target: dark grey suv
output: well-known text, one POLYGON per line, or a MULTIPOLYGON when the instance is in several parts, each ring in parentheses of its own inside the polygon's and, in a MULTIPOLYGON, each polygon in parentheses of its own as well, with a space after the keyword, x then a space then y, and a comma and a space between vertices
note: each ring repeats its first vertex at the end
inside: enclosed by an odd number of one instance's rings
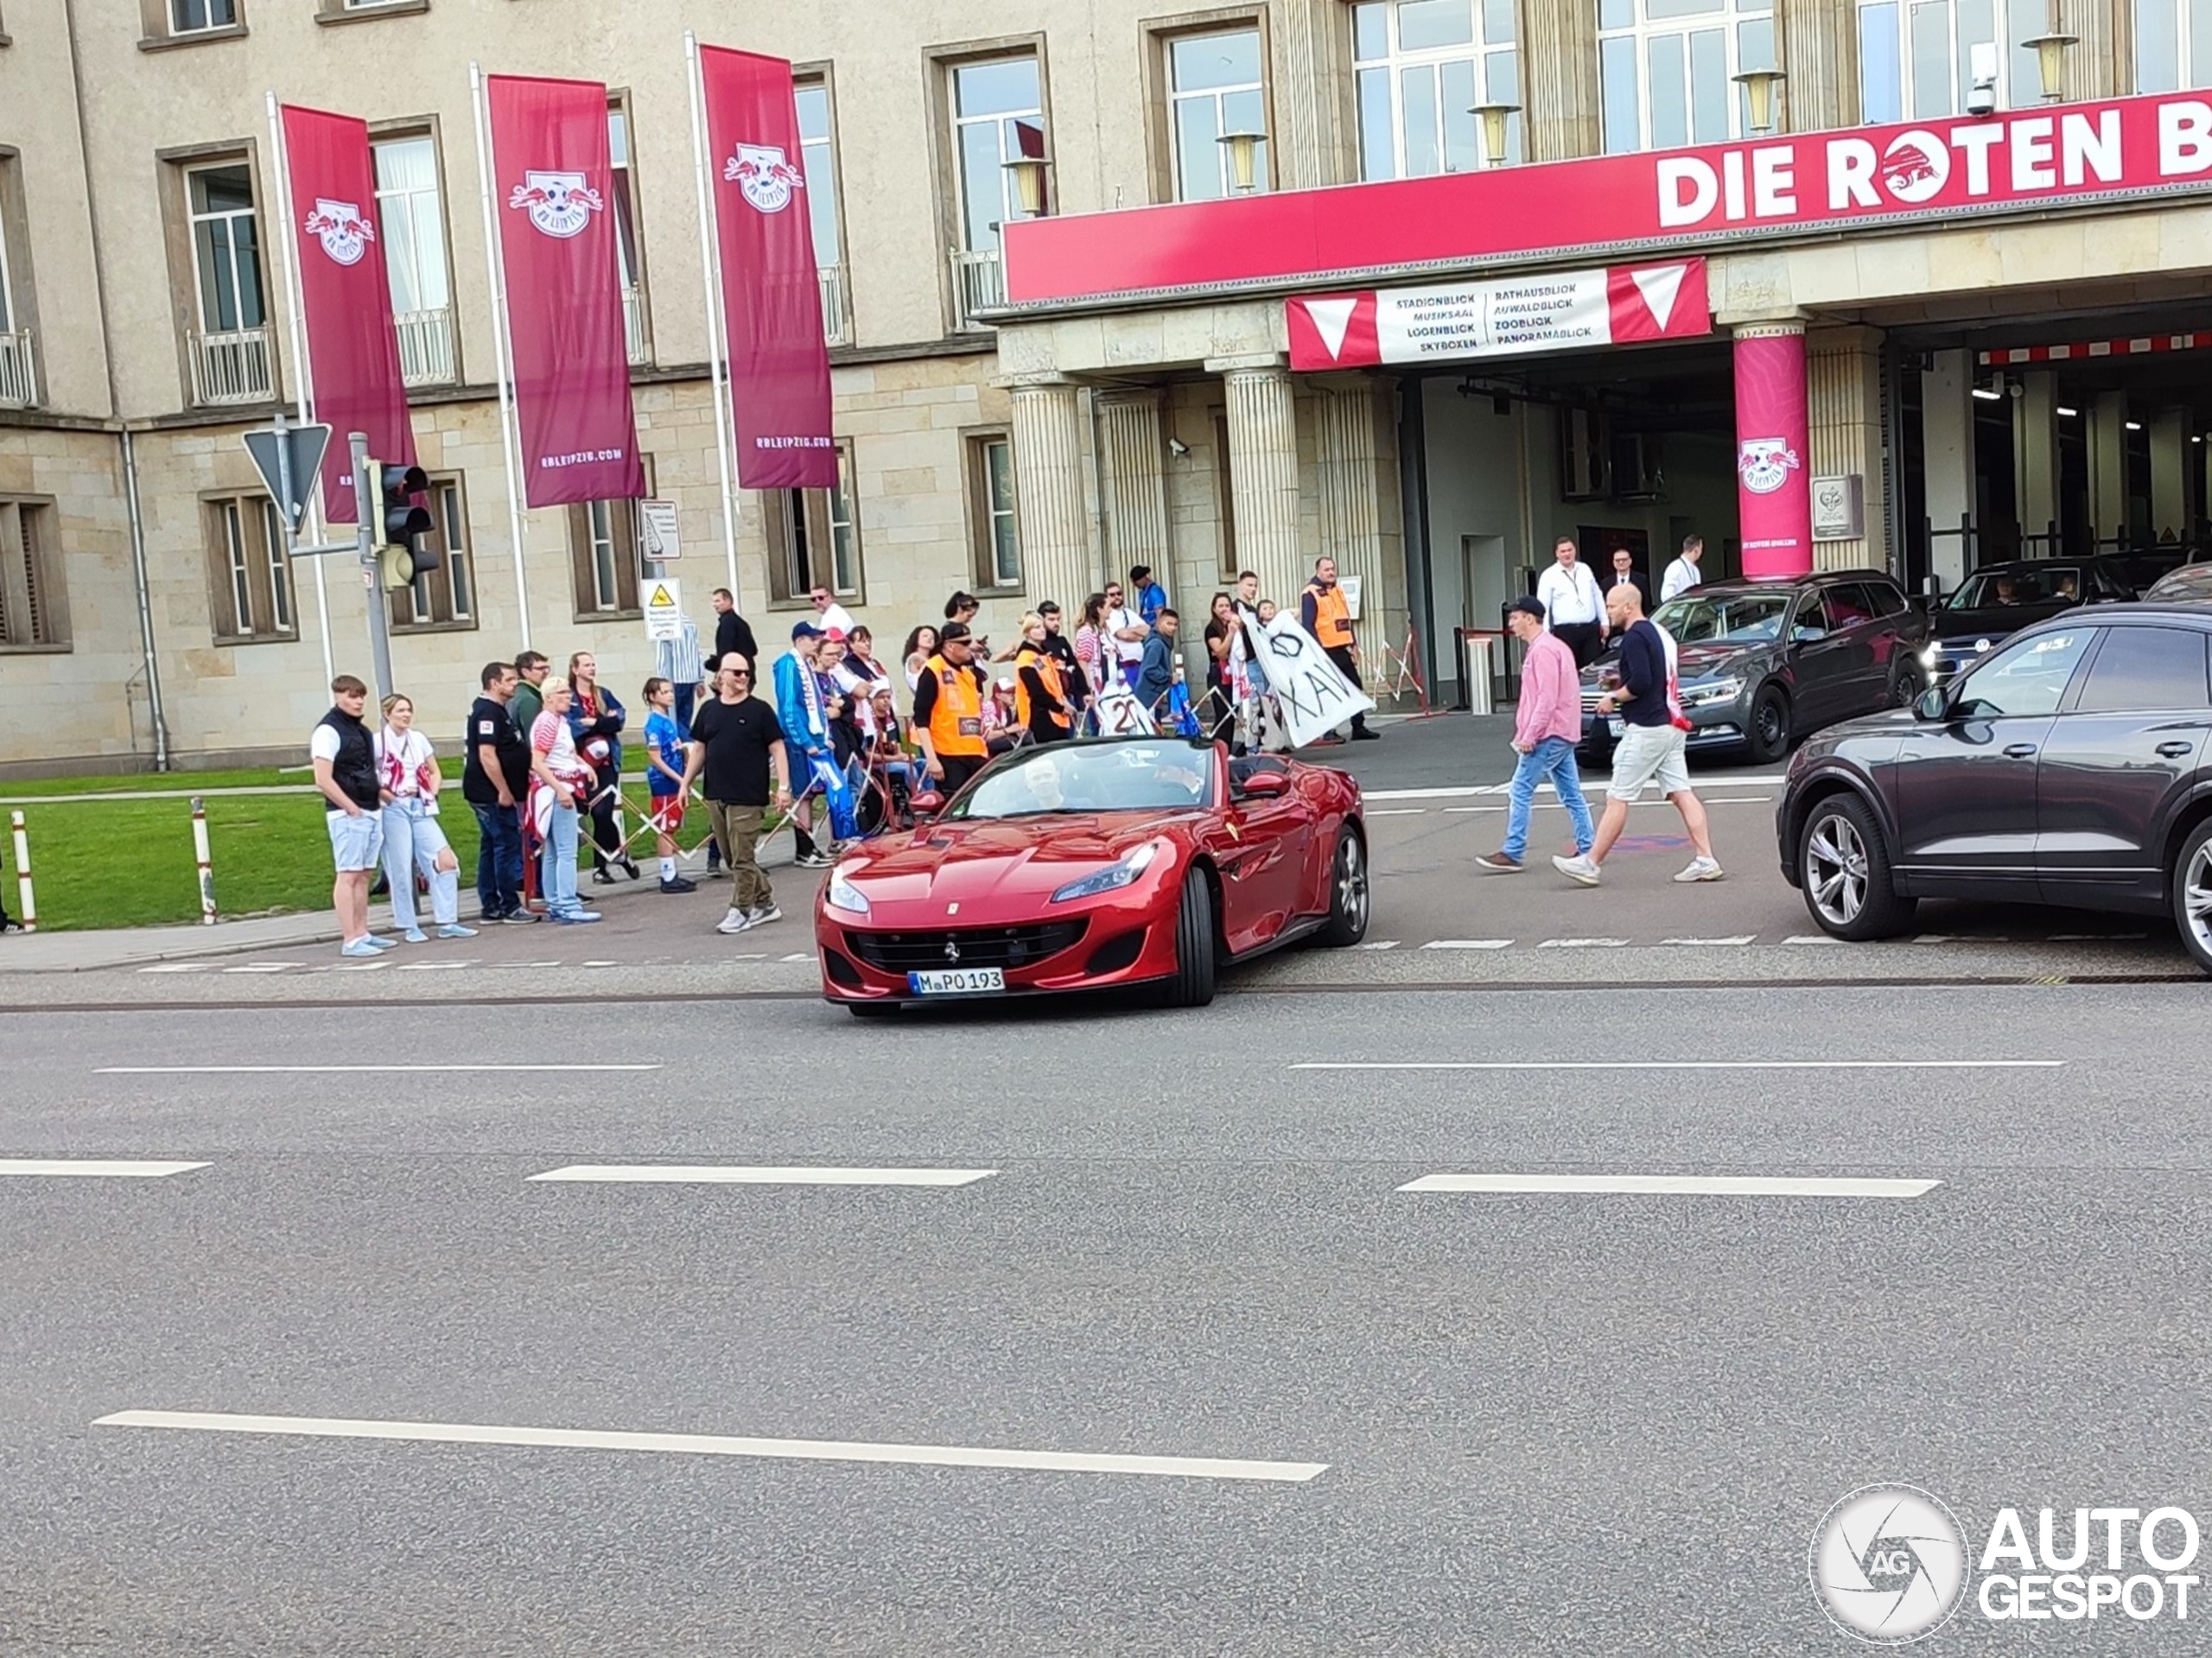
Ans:
POLYGON ((1911 709, 1842 725, 1808 743, 1794 759, 1777 818, 1783 872, 1824 931, 1849 940, 1882 937, 1905 931, 1922 897, 2023 902, 2172 916, 2195 960, 2212 973, 2212 611, 2201 605, 2131 603, 2079 609, 2018 632, 1954 682, 1929 690, 1911 709))

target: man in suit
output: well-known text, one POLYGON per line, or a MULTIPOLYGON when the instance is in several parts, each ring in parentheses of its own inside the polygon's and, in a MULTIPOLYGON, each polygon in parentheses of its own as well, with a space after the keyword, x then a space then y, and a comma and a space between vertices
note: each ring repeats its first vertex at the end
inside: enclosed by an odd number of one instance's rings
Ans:
POLYGON ((1611 571, 1604 582, 1606 588, 1622 586, 1633 587, 1638 594, 1642 613, 1648 614, 1653 607, 1653 592, 1648 578, 1633 569, 1633 554, 1627 547, 1617 547, 1611 554, 1611 571))

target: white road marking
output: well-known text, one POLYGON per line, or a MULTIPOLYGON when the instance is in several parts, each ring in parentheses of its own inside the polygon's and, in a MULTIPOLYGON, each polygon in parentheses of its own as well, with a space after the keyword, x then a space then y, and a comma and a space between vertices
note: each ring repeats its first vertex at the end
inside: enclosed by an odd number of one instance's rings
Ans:
POLYGON ((1509 948, 1514 941, 1508 939, 1440 939, 1426 942, 1420 948, 1428 950, 1491 950, 1509 948))
POLYGON ((207 964, 197 962, 175 962, 171 963, 159 963, 145 966, 138 969, 141 973, 154 974, 174 974, 202 972, 209 970, 207 964))
POLYGON ((1338 1061, 1295 1062, 1287 1068, 1291 1070, 1410 1071, 1414 1070, 1482 1071, 1605 1071, 1644 1070, 1666 1071, 1927 1070, 2022 1070, 2063 1068, 2069 1062, 2053 1059, 1885 1059, 1771 1060, 1474 1061, 1338 1061))
POLYGON ((1669 946, 1693 947, 1732 947, 1750 945, 1755 942, 1756 934, 1712 937, 1669 937, 1662 940, 1663 944, 1669 946))
MULTIPOLYGON (((1702 803, 1707 805, 1728 805, 1747 804, 1770 804, 1774 797, 1765 795, 1751 796, 1726 796, 1710 797, 1700 794, 1699 797, 1702 803)), ((1662 802, 1655 804, 1668 804, 1662 802)))
POLYGON ((814 952, 797 952, 782 956, 779 960, 784 963, 812 962, 817 959, 814 952))
POLYGON ((331 1074, 359 1074, 508 1072, 639 1072, 661 1070, 659 1063, 611 1064, 517 1063, 508 1064, 321 1064, 115 1066, 97 1068, 94 1074, 129 1075, 331 1074))
POLYGON ((1789 937, 1781 941, 1785 946, 1827 946, 1839 945, 1843 942, 1825 934, 1815 935, 1796 935, 1789 937))
POLYGON ((288 962, 265 962, 226 966, 221 970, 227 974, 257 974, 274 973, 296 969, 304 964, 288 962))
POLYGON ((971 1185, 998 1172, 992 1169, 822 1167, 801 1166, 733 1166, 574 1165, 529 1176, 528 1181, 640 1184, 721 1184, 957 1187, 971 1185))
POLYGON ((1607 1175, 1495 1174, 1432 1174, 1397 1188, 1400 1192, 1611 1195, 1701 1195, 1789 1197, 1839 1197, 1903 1199, 1920 1197, 1942 1183, 1934 1179, 1607 1175))
POLYGON ((1443 809, 1446 815, 1475 814, 1493 814, 1509 811, 1507 807, 1485 805, 1469 807, 1450 807, 1443 809))
POLYGON ((1537 944, 1539 949, 1574 949, 1620 948, 1627 946, 1630 941, 1625 939, 1604 937, 1575 937, 1542 940, 1537 944))
POLYGON ((355 973, 384 970, 389 964, 382 961, 358 961, 340 963, 326 970, 355 973))
POLYGON ((1425 815, 1426 808, 1413 807, 1409 808, 1393 808, 1368 810, 1365 815, 1370 817, 1406 815, 1425 815))
POLYGON ((1422 800, 1468 797, 1497 792, 1505 785, 1463 786, 1362 791, 1363 800, 1368 802, 1382 800, 1422 800))
POLYGON ((1982 943, 2010 943, 2011 940, 2003 937, 1979 936, 1916 935, 1907 942, 1919 945, 1970 944, 1982 943))
POLYGON ((589 960, 582 962, 582 966, 586 969, 608 969, 621 966, 620 962, 610 960, 589 960))
POLYGON ((1354 946, 1355 950, 1364 951, 1386 951, 1396 949, 1400 941, 1395 940, 1383 940, 1382 941, 1368 941, 1354 946))
POLYGON ((478 965, 474 961, 449 961, 446 962, 423 962, 398 963, 398 971, 444 971, 461 970, 478 965))
POLYGON ((94 1426, 428 1443, 483 1445, 1068 1472, 1175 1477, 1306 1483, 1328 1470, 1326 1464, 705 1435, 161 1411, 131 1410, 99 1418, 94 1426))
POLYGON ((2148 935, 2142 933, 2095 935, 2078 934, 2066 934, 2050 935, 2048 942, 2056 943, 2111 942, 2139 942, 2145 939, 2148 935))
POLYGON ((161 1178, 210 1166, 207 1162, 98 1159, 0 1159, 0 1176, 110 1178, 161 1178))

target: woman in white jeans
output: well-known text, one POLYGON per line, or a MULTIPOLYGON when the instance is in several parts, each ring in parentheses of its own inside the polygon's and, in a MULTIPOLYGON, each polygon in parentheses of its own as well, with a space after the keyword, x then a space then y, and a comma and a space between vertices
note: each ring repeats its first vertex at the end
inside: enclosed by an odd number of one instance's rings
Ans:
POLYGON ((442 772, 429 739, 412 729, 413 707, 408 697, 394 695, 381 703, 385 723, 374 743, 384 825, 384 860, 394 920, 410 943, 428 942, 416 918, 414 873, 419 867, 428 884, 439 937, 452 939, 473 937, 476 931, 460 924, 457 912, 458 862, 437 818, 442 772))

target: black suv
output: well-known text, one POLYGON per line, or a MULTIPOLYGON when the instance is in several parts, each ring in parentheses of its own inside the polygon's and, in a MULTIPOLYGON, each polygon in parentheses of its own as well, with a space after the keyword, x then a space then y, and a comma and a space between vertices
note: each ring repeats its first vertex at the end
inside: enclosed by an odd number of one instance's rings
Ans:
POLYGON ((2130 603, 2079 609, 2021 630, 1949 683, 1929 689, 1910 710, 1853 721, 1813 740, 1794 759, 1777 818, 1783 873, 1824 931, 1849 940, 1889 937, 1907 929, 1921 897, 2022 902, 2171 915, 2196 961, 2212 974, 2212 611, 2201 605, 2130 603))
POLYGON ((2102 556, 2082 559, 2020 561, 1986 566, 1974 572, 1931 613, 1931 640, 1921 658, 1931 683, 1941 683, 1963 671, 2021 627, 2056 616, 2082 604, 2123 601, 2137 595, 2117 560, 2102 556))

